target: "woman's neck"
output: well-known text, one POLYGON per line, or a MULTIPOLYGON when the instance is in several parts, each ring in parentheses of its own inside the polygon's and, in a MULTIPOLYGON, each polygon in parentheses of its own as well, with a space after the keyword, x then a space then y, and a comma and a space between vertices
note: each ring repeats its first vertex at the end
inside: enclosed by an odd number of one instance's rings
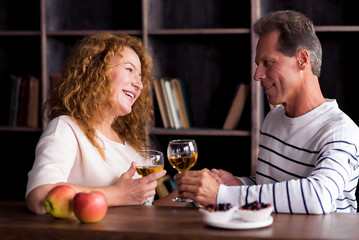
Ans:
POLYGON ((108 120, 104 120, 97 128, 104 136, 111 140, 119 143, 124 144, 124 141, 112 127, 112 122, 111 122, 108 120))

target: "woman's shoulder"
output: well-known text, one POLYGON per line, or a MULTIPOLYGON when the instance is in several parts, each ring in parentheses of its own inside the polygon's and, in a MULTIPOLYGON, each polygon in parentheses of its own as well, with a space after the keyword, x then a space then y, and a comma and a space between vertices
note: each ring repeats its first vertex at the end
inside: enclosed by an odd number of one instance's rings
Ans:
POLYGON ((63 115, 59 116, 50 120, 47 125, 47 128, 54 126, 54 127, 65 126, 71 126, 76 125, 76 124, 72 118, 70 116, 66 115, 63 115))
POLYGON ((49 121, 44 132, 44 135, 57 134, 63 134, 67 135, 70 132, 76 132, 81 131, 81 130, 74 120, 69 116, 67 115, 62 115, 60 116, 55 118, 49 121))

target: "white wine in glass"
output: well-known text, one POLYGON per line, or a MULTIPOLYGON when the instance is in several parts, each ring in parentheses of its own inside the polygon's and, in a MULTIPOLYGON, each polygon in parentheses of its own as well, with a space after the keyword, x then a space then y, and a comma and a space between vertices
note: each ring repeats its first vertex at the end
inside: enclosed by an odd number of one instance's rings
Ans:
MULTIPOLYGON (((162 152, 154 150, 140 150, 136 159, 136 170, 138 174, 142 177, 144 177, 152 173, 160 171, 164 169, 164 157, 162 152)), ((147 199, 144 205, 152 205, 153 197, 147 199)))
MULTIPOLYGON (((198 151, 197 146, 195 140, 189 139, 180 139, 176 140, 171 140, 168 145, 167 152, 168 159, 173 168, 174 168, 180 173, 187 171, 194 166, 197 160, 198 156, 198 151)), ((172 199, 173 201, 178 202, 189 202, 192 200, 186 199, 182 199, 177 197, 172 199)))

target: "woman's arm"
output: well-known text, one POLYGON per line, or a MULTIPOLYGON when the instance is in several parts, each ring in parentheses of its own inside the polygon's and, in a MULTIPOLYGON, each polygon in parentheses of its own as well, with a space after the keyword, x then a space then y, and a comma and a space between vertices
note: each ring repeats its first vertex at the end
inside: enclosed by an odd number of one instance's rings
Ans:
POLYGON ((173 203, 172 198, 178 197, 178 193, 177 190, 175 190, 166 196, 159 199, 155 201, 154 201, 153 205, 162 206, 179 206, 183 207, 189 204, 186 202, 174 202, 173 203))
POLYGON ((37 214, 42 214, 46 213, 44 202, 49 191, 54 187, 58 185, 68 185, 74 188, 76 192, 89 191, 100 191, 104 193, 107 199, 109 207, 123 205, 136 205, 143 204, 147 198, 155 195, 155 189, 157 185, 157 179, 165 175, 166 171, 164 170, 153 173, 143 178, 133 179, 132 178, 136 171, 134 163, 132 163, 128 171, 121 175, 113 185, 100 187, 91 187, 62 182, 54 184, 46 184, 38 186, 29 192, 26 198, 26 203, 29 210, 37 214))

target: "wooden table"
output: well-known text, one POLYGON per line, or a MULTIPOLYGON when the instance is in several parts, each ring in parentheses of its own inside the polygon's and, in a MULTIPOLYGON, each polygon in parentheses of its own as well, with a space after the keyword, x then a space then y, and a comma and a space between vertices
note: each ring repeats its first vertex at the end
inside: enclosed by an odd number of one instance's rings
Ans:
POLYGON ((0 239, 110 239, 164 239, 168 240, 185 239, 203 239, 207 240, 214 239, 218 240, 233 239, 327 239, 359 239, 359 214, 340 214, 336 213, 324 215, 303 215, 273 214, 274 220, 272 225, 264 228, 248 230, 231 230, 211 228, 205 225, 197 209, 193 208, 185 208, 146 206, 134 206, 110 208, 102 221, 94 224, 81 224, 75 217, 68 219, 55 219, 49 215, 36 215, 29 213, 23 202, 8 202, 0 201, 0 239))

